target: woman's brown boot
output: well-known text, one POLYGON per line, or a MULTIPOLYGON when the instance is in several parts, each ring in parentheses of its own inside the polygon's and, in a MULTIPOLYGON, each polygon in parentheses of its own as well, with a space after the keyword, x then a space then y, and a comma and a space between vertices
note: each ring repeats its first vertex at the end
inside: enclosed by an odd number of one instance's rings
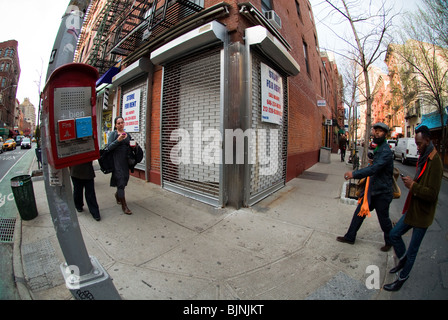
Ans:
POLYGON ((123 212, 126 214, 131 215, 132 213, 132 212, 127 206, 125 198, 124 197, 119 199, 121 203, 123 212))
POLYGON ((121 204, 120 199, 119 200, 118 196, 116 191, 115 196, 117 204, 121 204))

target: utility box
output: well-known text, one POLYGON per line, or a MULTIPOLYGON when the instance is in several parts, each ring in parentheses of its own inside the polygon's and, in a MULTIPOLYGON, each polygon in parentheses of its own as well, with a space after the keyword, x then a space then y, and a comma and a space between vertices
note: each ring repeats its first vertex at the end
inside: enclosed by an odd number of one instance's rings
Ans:
POLYGON ((49 164, 58 169, 99 159, 99 149, 97 136, 96 103, 96 82, 99 76, 98 72, 95 68, 85 64, 77 63, 69 63, 54 70, 47 82, 42 95, 43 101, 42 124, 45 131, 47 159, 49 164))

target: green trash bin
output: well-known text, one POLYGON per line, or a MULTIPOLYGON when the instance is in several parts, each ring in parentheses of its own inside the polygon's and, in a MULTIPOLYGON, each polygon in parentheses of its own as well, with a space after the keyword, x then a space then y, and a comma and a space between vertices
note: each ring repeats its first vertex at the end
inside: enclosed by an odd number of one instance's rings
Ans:
POLYGON ((35 218, 38 214, 35 199, 33 187, 31 177, 30 175, 21 175, 15 177, 11 179, 11 186, 15 201, 20 215, 23 220, 30 220, 35 218))

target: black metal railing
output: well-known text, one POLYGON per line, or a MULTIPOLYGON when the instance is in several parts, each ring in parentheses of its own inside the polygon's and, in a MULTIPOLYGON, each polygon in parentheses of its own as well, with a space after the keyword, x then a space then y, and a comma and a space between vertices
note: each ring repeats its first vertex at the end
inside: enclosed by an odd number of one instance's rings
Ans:
POLYGON ((115 34, 115 40, 110 52, 124 56, 128 55, 144 44, 150 41, 168 29, 176 25, 189 16, 201 11, 204 8, 190 0, 137 0, 135 5, 129 11, 125 19, 112 30, 115 34))

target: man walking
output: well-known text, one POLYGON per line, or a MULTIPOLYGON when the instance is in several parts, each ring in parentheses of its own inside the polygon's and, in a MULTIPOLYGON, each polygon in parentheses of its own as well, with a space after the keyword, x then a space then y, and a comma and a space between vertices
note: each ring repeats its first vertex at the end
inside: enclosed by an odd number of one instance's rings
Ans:
POLYGON ((415 141, 420 155, 417 164, 416 174, 414 178, 408 177, 402 177, 405 186, 409 191, 403 210, 403 215, 397 223, 390 233, 390 238, 394 248, 395 253, 399 261, 398 265, 389 271, 395 273, 401 271, 396 281, 392 283, 384 285, 384 289, 388 291, 398 291, 408 278, 418 252, 421 243, 428 227, 432 224, 434 217, 443 175, 443 165, 440 157, 430 139, 430 130, 425 126, 420 126, 416 131, 415 141), (410 243, 407 251, 402 236, 411 229, 413 229, 410 243))
MULTIPOLYGON (((344 176, 346 180, 351 179, 359 179, 369 177, 368 190, 370 198, 368 205, 367 213, 375 208, 378 217, 379 223, 384 234, 385 245, 380 249, 383 251, 389 251, 391 247, 389 233, 392 228, 392 224, 389 215, 389 207, 393 197, 393 156, 389 146, 385 139, 390 127, 383 123, 377 123, 373 125, 374 135, 374 141, 377 145, 373 153, 373 164, 359 170, 351 172, 346 172, 344 176)), ((363 202, 367 200, 362 199, 354 213, 350 226, 345 236, 336 238, 337 241, 350 244, 354 244, 356 238, 357 232, 360 228, 366 216, 362 214, 363 202)))
POLYGON ((347 140, 345 134, 342 134, 339 141, 339 146, 341 157, 341 162, 343 162, 345 161, 345 157, 347 144, 347 140))

